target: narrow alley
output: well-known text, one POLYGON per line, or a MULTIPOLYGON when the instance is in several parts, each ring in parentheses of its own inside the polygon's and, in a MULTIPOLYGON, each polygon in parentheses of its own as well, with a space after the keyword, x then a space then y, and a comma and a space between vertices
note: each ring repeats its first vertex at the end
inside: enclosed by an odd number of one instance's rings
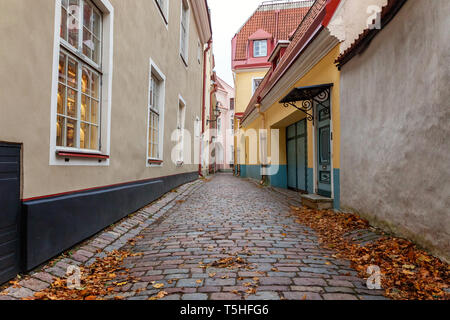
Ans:
POLYGON ((119 294, 132 299, 146 299, 160 291, 152 288, 152 282, 164 284, 164 291, 169 294, 163 299, 185 299, 194 300, 217 299, 268 299, 272 300, 283 299, 378 299, 383 298, 380 291, 368 290, 365 281, 355 276, 355 271, 349 268, 347 262, 332 258, 332 252, 319 247, 318 243, 313 231, 296 223, 290 213, 288 201, 284 195, 259 186, 252 182, 234 177, 228 174, 218 174, 208 182, 201 183, 193 193, 183 202, 179 203, 165 214, 160 221, 144 230, 134 246, 127 248, 144 255, 128 258, 125 264, 130 273, 140 276, 141 282, 131 287, 124 287, 119 294), (238 256, 242 259, 240 267, 221 268, 207 266, 219 260, 238 256), (253 285, 255 289, 254 294, 249 294, 253 285), (135 288, 142 288, 136 296, 135 288))

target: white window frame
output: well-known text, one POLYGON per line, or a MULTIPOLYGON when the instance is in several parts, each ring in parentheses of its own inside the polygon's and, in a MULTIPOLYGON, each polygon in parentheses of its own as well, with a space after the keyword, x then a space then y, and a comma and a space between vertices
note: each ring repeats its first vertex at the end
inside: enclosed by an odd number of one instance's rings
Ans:
POLYGON ((179 147, 181 147, 181 148, 177 150, 177 166, 182 166, 184 163, 184 152, 185 134, 184 129, 185 131, 186 115, 186 110, 187 106, 185 101, 181 95, 180 94, 178 99, 177 122, 178 140, 177 142, 179 147), (182 114, 180 114, 180 110, 182 105, 182 114))
POLYGON ((222 130, 221 132, 222 126, 222 117, 220 116, 218 117, 217 118, 217 136, 222 136, 222 130))
POLYGON ((190 17, 190 8, 188 0, 182 0, 181 3, 180 27, 180 57, 187 68, 189 61, 189 39, 190 17), (186 23, 185 30, 186 34, 185 35, 185 39, 183 39, 183 15, 186 10, 186 23), (185 51, 184 53, 182 49, 183 47, 183 40, 185 40, 185 51))
POLYGON ((165 93, 166 77, 150 57, 149 81, 148 88, 148 99, 146 111, 147 115, 146 154, 146 167, 162 167, 164 158, 164 125, 165 103, 165 93), (151 99, 150 95, 151 89, 151 81, 152 75, 156 77, 160 81, 159 92, 159 130, 158 139, 159 155, 158 159, 149 157, 149 139, 150 117, 150 103, 151 99), (149 160, 161 161, 161 163, 149 163, 149 160))
POLYGON ((161 8, 159 4, 158 2, 157 4, 157 0, 154 0, 154 3, 158 12, 161 17, 166 28, 167 29, 168 29, 169 21, 169 15, 170 9, 169 11, 170 5, 170 0, 162 0, 166 2, 166 6, 165 8, 161 8))
MULTIPOLYGON (((267 39, 261 39, 259 40, 254 40, 253 43, 253 56, 254 58, 267 57, 268 53, 268 43, 267 39), (260 43, 265 43, 265 54, 264 56, 261 52, 259 55, 256 55, 256 51, 257 45, 258 44, 260 43)), ((259 50, 261 50, 261 47, 258 46, 259 50)))
MULTIPOLYGON (((256 92, 257 88, 255 85, 255 80, 261 80, 261 81, 265 78, 261 77, 252 77, 252 95, 256 92)), ((261 86, 261 83, 260 84, 261 86)))
POLYGON ((194 134, 195 138, 200 138, 201 134, 201 122, 199 117, 198 116, 195 118, 194 129, 194 134))
POLYGON ((61 157, 56 156, 58 151, 65 152, 106 155, 110 156, 111 118, 112 79, 113 73, 113 43, 114 9, 109 0, 91 0, 103 16, 102 23, 102 48, 101 59, 102 63, 101 68, 102 73, 100 85, 100 104, 101 112, 99 112, 100 120, 100 129, 99 131, 101 148, 97 151, 83 149, 62 147, 56 145, 57 130, 56 126, 57 118, 57 102, 59 71, 59 58, 63 41, 60 37, 60 29, 62 0, 55 0, 54 42, 53 51, 53 62, 52 75, 50 131, 49 165, 54 166, 109 166, 110 162, 109 158, 99 162, 99 159, 91 158, 72 158, 68 161, 61 157))
POLYGON ((201 64, 202 57, 203 51, 202 44, 201 46, 201 42, 202 41, 198 40, 198 46, 197 59, 199 64, 201 64))

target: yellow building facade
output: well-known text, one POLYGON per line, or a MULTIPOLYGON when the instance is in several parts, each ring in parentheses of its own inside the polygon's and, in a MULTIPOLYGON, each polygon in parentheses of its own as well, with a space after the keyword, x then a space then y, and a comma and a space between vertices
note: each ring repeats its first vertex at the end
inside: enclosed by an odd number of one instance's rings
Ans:
POLYGON ((326 204, 339 210, 340 203, 340 74, 335 62, 340 53, 340 45, 338 39, 332 36, 327 27, 317 31, 313 40, 309 42, 311 31, 324 22, 324 15, 318 14, 327 8, 326 1, 317 1, 311 15, 316 12, 317 16, 307 16, 300 25, 284 55, 277 58, 279 65, 274 64, 251 100, 242 118, 240 130, 236 139, 242 152, 239 160, 241 165, 240 176, 261 180, 275 187, 292 189, 309 195, 307 199, 319 205, 326 204))

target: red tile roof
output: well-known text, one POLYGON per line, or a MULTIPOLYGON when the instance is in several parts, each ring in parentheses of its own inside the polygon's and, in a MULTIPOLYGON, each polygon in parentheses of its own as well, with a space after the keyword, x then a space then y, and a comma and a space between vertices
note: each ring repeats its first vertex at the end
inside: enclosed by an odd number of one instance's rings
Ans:
POLYGON ((237 60, 243 60, 247 59, 247 43, 250 36, 260 29, 261 29, 273 35, 274 39, 279 40, 288 40, 289 36, 297 27, 308 11, 312 3, 310 0, 299 1, 279 4, 261 4, 256 11, 238 32, 236 35, 236 51, 234 59, 237 60), (279 12, 278 23, 277 22, 277 15, 279 12))
POLYGON ((314 4, 310 9, 304 18, 299 24, 291 38, 291 42, 275 69, 271 68, 254 94, 250 101, 243 118, 244 120, 254 109, 254 105, 267 95, 278 80, 285 72, 298 55, 299 52, 307 42, 311 35, 311 30, 320 25, 326 16, 326 8, 329 3, 329 0, 316 0, 314 4))

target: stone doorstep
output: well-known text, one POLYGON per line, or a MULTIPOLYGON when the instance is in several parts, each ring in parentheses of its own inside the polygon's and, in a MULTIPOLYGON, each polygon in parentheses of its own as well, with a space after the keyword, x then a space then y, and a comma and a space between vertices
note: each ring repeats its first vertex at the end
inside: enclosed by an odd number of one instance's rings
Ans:
POLYGON ((301 194, 302 204, 304 206, 313 209, 321 210, 328 209, 332 209, 333 207, 333 200, 334 199, 325 197, 315 194, 303 194, 302 196, 301 194))

